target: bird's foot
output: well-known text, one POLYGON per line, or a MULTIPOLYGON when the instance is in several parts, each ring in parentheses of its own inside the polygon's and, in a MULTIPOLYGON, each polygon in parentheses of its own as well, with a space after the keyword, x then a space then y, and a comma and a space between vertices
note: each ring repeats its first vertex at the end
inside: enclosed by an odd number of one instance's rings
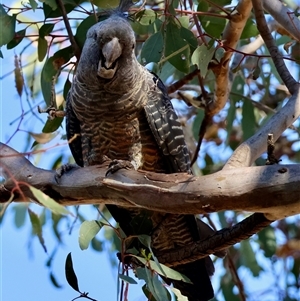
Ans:
POLYGON ((55 180, 58 183, 60 179, 63 175, 64 174, 68 172, 69 171, 74 168, 76 168, 80 167, 76 164, 72 164, 68 163, 66 164, 65 164, 56 169, 55 180))
POLYGON ((134 169, 134 167, 132 163, 128 161, 124 160, 119 160, 115 159, 113 160, 112 160, 106 173, 106 177, 109 173, 114 173, 120 169, 134 169))

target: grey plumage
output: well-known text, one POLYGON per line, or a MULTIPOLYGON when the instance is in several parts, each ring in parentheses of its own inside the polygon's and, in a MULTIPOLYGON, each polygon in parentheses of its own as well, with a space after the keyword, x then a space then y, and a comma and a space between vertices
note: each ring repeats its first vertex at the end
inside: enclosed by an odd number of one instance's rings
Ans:
MULTIPOLYGON (((67 138, 71 139, 76 133, 81 135, 70 143, 71 150, 77 164, 81 166, 88 166, 103 163, 107 158, 128 161, 136 170, 141 169, 149 171, 168 173, 190 171, 190 161, 181 126, 163 84, 156 75, 152 74, 139 64, 134 54, 135 38, 132 28, 122 13, 130 7, 132 1, 123 1, 118 9, 106 20, 93 26, 88 32, 87 37, 71 88, 67 98, 66 113, 67 138)), ((172 215, 137 209, 130 210, 110 205, 108 209, 127 235, 140 234, 152 235, 152 250, 166 251, 179 247, 200 239, 195 217, 191 215, 172 215), (148 220, 143 225, 142 234, 134 224, 140 220, 148 220)), ((184 295, 188 296, 190 301, 205 301, 213 297, 213 291, 209 277, 213 272, 212 262, 208 258, 175 268, 190 278, 194 285, 174 281, 174 286, 180 289, 184 295)))

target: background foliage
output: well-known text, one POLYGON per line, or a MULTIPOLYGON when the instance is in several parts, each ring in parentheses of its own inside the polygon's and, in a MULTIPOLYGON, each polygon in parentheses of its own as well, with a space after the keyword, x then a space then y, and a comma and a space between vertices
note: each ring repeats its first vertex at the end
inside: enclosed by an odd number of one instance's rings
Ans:
MULTIPOLYGON (((19 141, 19 151, 26 151, 35 164, 54 169, 64 163, 73 161, 68 150, 63 118, 49 119, 38 113, 37 106, 44 108, 54 104, 52 79, 54 75, 56 95, 54 105, 58 108, 63 108, 67 92, 70 87, 77 60, 66 29, 62 13, 55 0, 41 1, 30 0, 22 3, 3 3, 0 7, 0 56, 11 65, 9 72, 1 75, 1 80, 8 78, 15 81, 16 91, 10 91, 11 98, 17 93, 20 101, 20 114, 16 120, 10 120, 13 131, 8 130, 3 142, 12 144, 14 139, 19 141)), ((224 53, 222 34, 227 23, 229 13, 233 11, 236 3, 229 0, 215 1, 170 1, 147 1, 143 7, 139 2, 129 14, 138 42, 136 54, 140 62, 159 75, 164 82, 169 86, 195 70, 197 65, 201 69, 202 84, 209 95, 215 91, 214 74, 208 69, 211 61, 221 59, 224 53), (201 33, 195 25, 195 17, 201 28, 201 33), (208 46, 200 43, 201 39, 208 40, 208 46)), ((212 125, 208 128, 194 172, 198 175, 212 173, 220 168, 239 144, 254 134, 287 100, 288 92, 284 87, 265 46, 261 46, 251 54, 243 53, 242 47, 256 40, 258 32, 252 15, 247 22, 239 42, 239 50, 232 50, 242 56, 231 65, 234 78, 229 99, 224 109, 215 116, 212 125)), ((216 259, 217 271, 216 300, 300 300, 300 246, 300 221, 298 216, 276 222, 253 237, 231 248, 225 260, 216 259), (268 279, 264 284, 260 281, 268 279)), ((47 250, 47 238, 44 232, 50 226, 57 242, 53 250, 48 250, 49 259, 46 265, 50 272, 50 281, 59 289, 53 268, 56 250, 61 247, 70 232, 77 231, 80 224, 80 246, 83 250, 88 247, 98 252, 107 252, 113 268, 119 265, 114 250, 120 250, 120 234, 111 227, 105 226, 100 235, 96 235, 103 225, 111 221, 105 208, 94 208, 94 216, 79 207, 70 209, 73 215, 64 215, 22 204, 8 207, 14 216, 15 228, 30 227, 29 220, 32 228, 30 238, 37 236, 43 248, 47 250)), ((62 0, 77 45, 82 48, 87 30, 95 23, 105 18, 105 10, 117 5, 118 1, 98 0, 94 1, 62 0)), ((199 101, 203 92, 199 87, 199 77, 197 76, 171 95, 185 129, 188 146, 193 152, 198 137, 199 127, 204 115, 203 110, 185 104, 199 101)), ((276 156, 286 163, 299 162, 299 121, 293 129, 287 129, 276 143, 276 156)), ((272 33, 293 75, 299 80, 300 46, 287 33, 277 30, 272 33)), ((228 227, 245 217, 246 213, 227 211, 207 216, 208 223, 219 228, 228 227)), ((121 268, 119 278, 134 287, 133 278, 127 276, 121 268)), ((140 277, 150 285, 157 286, 156 278, 149 278, 140 271, 140 277)), ((298 9, 296 1, 286 1, 293 11, 298 9)), ((2 106, 13 110, 12 102, 9 98, 2 106)), ((266 160, 260 157, 255 164, 264 165, 266 160)))

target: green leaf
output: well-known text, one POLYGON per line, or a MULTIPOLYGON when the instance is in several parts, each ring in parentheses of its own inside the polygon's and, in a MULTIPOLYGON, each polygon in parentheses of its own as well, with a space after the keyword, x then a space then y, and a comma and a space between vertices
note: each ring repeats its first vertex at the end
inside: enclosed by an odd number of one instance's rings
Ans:
POLYGON ((50 275, 50 280, 53 285, 57 288, 62 288, 62 285, 59 284, 56 279, 53 273, 51 271, 50 273, 49 277, 50 275))
POLYGON ((136 15, 136 19, 140 22, 141 25, 149 26, 148 25, 153 23, 156 19, 156 14, 153 10, 149 9, 146 9, 140 12, 136 15))
POLYGON ((43 24, 39 30, 39 37, 43 38, 51 33, 55 25, 54 23, 45 23, 47 24, 43 24))
POLYGON ((159 62, 162 56, 163 48, 163 36, 161 32, 160 31, 150 36, 145 42, 142 49, 141 54, 141 61, 146 64, 152 62, 159 62))
POLYGON ((67 63, 73 56, 73 51, 71 46, 62 49, 58 51, 51 57, 46 61, 42 70, 41 77, 41 87, 43 95, 45 101, 47 106, 51 105, 50 104, 51 99, 52 77, 56 75, 59 71, 62 65, 67 63))
MULTIPOLYGON (((156 300, 152 294, 147 287, 146 283, 145 285, 143 285, 142 289, 144 293, 147 298, 147 301, 156 301, 156 300)), ((142 268, 137 268, 140 269, 142 268)))
POLYGON ((91 241, 91 246, 93 250, 94 248, 94 250, 99 252, 102 251, 103 251, 103 245, 102 241, 98 240, 95 236, 91 241))
POLYGON ((235 294, 234 292, 234 288, 235 286, 229 273, 225 273, 223 277, 221 279, 221 289, 225 300, 228 301, 240 301, 240 296, 235 294))
POLYGON ((47 248, 46 250, 45 242, 43 238, 42 231, 42 226, 40 222, 40 220, 37 214, 33 212, 29 207, 28 210, 28 211, 30 219, 32 225, 33 233, 38 236, 39 241, 43 248, 46 253, 47 253, 47 248))
POLYGON ((165 276, 170 279, 176 280, 180 280, 187 283, 191 283, 191 281, 187 277, 180 273, 162 264, 160 264, 160 266, 157 265, 155 261, 151 260, 147 261, 147 260, 143 258, 138 256, 133 256, 136 258, 145 265, 148 266, 150 266, 150 268, 159 274, 163 276, 165 276), (161 270, 161 268, 163 270, 163 274, 161 270))
POLYGON ((145 280, 146 284, 147 287, 143 288, 144 293, 148 298, 151 296, 150 300, 157 301, 163 301, 170 300, 170 295, 166 289, 159 280, 157 275, 152 273, 150 270, 145 267, 146 268, 137 268, 136 273, 138 278, 144 280, 145 280))
POLYGON ((38 49, 37 47, 38 53, 38 59, 41 63, 45 57, 47 53, 48 48, 48 44, 46 40, 42 37, 39 37, 38 40, 38 49))
POLYGON ((240 252, 242 255, 241 260, 243 265, 249 269, 254 277, 258 277, 260 272, 260 271, 264 270, 258 265, 255 254, 249 241, 250 240, 245 240, 240 242, 240 252))
POLYGON ((246 140, 255 134, 255 122, 254 107, 251 101, 250 100, 246 100, 243 102, 242 115, 242 121, 241 121, 243 133, 243 138, 244 142, 246 140))
POLYGON ((70 252, 67 256, 65 264, 65 273, 66 279, 68 283, 75 291, 80 292, 79 289, 77 277, 73 268, 73 265, 71 253, 70 252))
POLYGON ((66 215, 71 213, 64 207, 42 192, 43 191, 39 190, 32 186, 29 187, 29 188, 36 199, 44 206, 49 209, 53 212, 57 214, 59 214, 66 215))
POLYGON ((184 41, 185 41, 189 44, 191 53, 192 51, 193 53, 198 46, 198 44, 197 40, 192 31, 184 27, 181 27, 180 30, 180 34, 184 41))
POLYGON ((35 10, 38 6, 38 5, 35 0, 29 0, 29 3, 31 7, 33 10, 34 12, 35 10))
POLYGON ((106 8, 110 9, 118 6, 119 4, 119 0, 109 0, 111 1, 103 0, 93 0, 93 2, 92 3, 97 6, 101 8, 106 8))
POLYGON ((265 257, 270 258, 276 253, 277 246, 276 242, 276 238, 274 228, 270 226, 269 226, 258 232, 258 243, 259 243, 262 250, 264 250, 264 253, 265 257))
POLYGON ((147 278, 146 281, 147 286, 149 290, 157 301, 163 301, 170 300, 170 296, 168 296, 168 292, 166 289, 159 280, 157 274, 152 274, 152 272, 148 269, 146 269, 147 278))
POLYGON ((43 133, 52 133, 56 131, 61 125, 63 121, 64 118, 62 117, 57 117, 52 120, 48 119, 45 124, 42 130, 43 133))
POLYGON ((14 38, 15 32, 16 15, 10 16, 8 15, 1 4, 0 5, 0 47, 6 44, 7 44, 14 38))
POLYGON ((299 258, 294 258, 294 263, 291 271, 293 274, 295 278, 296 283, 298 280, 299 282, 300 270, 300 258, 298 257, 299 258))
POLYGON ((190 68, 190 48, 186 40, 181 37, 181 30, 175 23, 171 18, 166 26, 165 45, 165 58, 175 67, 181 72, 188 73, 190 68))
POLYGON ((256 24, 255 24, 253 19, 248 19, 241 35, 240 39, 246 39, 257 36, 259 33, 256 24))
POLYGON ((169 289, 173 292, 177 299, 177 301, 189 301, 187 297, 181 294, 180 290, 173 287, 169 287, 169 289))
POLYGON ((57 9, 57 5, 55 0, 39 0, 39 1, 44 3, 50 7, 51 7, 52 10, 56 10, 57 9))
POLYGON ((196 117, 193 122, 193 126, 192 129, 193 135, 196 141, 198 141, 199 137, 199 130, 202 122, 204 118, 204 110, 198 110, 197 116, 196 117))
MULTIPOLYGON (((50 18, 55 18, 63 16, 61 11, 56 5, 56 0, 48 0, 46 1, 42 1, 43 3, 43 8, 45 19, 50 18), (56 6, 57 7, 53 9, 54 6, 56 6), (46 2, 50 2, 51 3, 48 3, 46 2)), ((85 1, 83 0, 62 0, 63 3, 67 14, 69 13, 81 3, 85 1)))
POLYGON ((18 229, 22 227, 25 223, 27 209, 28 207, 26 205, 22 204, 18 204, 13 207, 13 208, 15 212, 14 217, 14 223, 16 227, 18 229))
POLYGON ((206 45, 202 44, 202 45, 197 47, 197 48, 192 55, 192 57, 191 59, 192 63, 197 65, 201 72, 201 76, 204 77, 206 76, 208 69, 208 65, 210 62, 214 54, 215 50, 215 49, 212 45, 209 49, 206 45))
POLYGON ((224 30, 226 24, 226 20, 224 18, 220 18, 211 16, 198 16, 201 24, 204 30, 210 35, 215 38, 220 38, 224 30))
POLYGON ((69 79, 67 77, 67 79, 64 86, 63 91, 63 96, 65 100, 67 99, 67 95, 71 87, 71 83, 69 79))
POLYGON ((178 17, 178 21, 179 21, 181 26, 184 28, 188 28, 189 26, 189 18, 190 20, 189 16, 180 16, 178 17))
POLYGON ((54 139, 57 135, 59 133, 38 133, 28 132, 28 134, 32 136, 35 140, 36 142, 40 144, 44 144, 49 142, 54 139))
POLYGON ((124 281, 130 284, 137 284, 137 283, 132 277, 126 276, 128 275, 119 274, 119 278, 124 281))
POLYGON ((24 30, 21 30, 15 33, 14 37, 7 45, 7 49, 11 49, 15 47, 22 41, 26 34, 26 29, 22 29, 24 30))
POLYGON ((79 245, 81 249, 82 250, 83 250, 87 249, 90 242, 96 235, 101 229, 103 225, 100 221, 94 220, 90 221, 84 221, 81 225, 79 232, 79 245))
POLYGON ((82 48, 86 39, 86 35, 88 30, 95 24, 97 23, 97 19, 96 19, 94 14, 92 14, 82 21, 78 27, 75 36, 76 42, 77 42, 80 48, 82 48))

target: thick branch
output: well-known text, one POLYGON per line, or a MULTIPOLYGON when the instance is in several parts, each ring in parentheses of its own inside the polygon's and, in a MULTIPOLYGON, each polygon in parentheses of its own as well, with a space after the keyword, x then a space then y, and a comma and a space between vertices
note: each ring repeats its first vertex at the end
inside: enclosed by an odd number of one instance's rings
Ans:
MULTIPOLYGON (((232 79, 229 75, 229 63, 230 59, 233 54, 233 51, 227 51, 222 58, 218 64, 210 66, 216 78, 215 87, 215 92, 214 101, 209 104, 208 110, 208 114, 212 116, 218 113, 225 105, 228 99, 229 92, 230 92, 232 83, 232 79)), ((252 6, 251 0, 240 0, 234 11, 230 16, 229 21, 224 30, 222 39, 224 49, 235 49, 240 38, 242 32, 246 23, 251 12, 252 6)))
MULTIPOLYGON (((125 207, 137 207, 152 210, 177 214, 195 214, 215 212, 223 210, 242 210, 265 213, 268 219, 273 220, 300 213, 300 165, 276 165, 260 167, 226 169, 211 175, 196 177, 185 174, 157 174, 146 172, 138 172, 131 170, 121 170, 105 178, 106 167, 94 166, 83 168, 76 168, 64 174, 57 184, 55 180, 55 171, 50 171, 37 168, 15 151, 4 144, 0 144, 0 165, 3 170, 6 181, 0 192, 0 201, 7 201, 7 190, 11 191, 15 186, 15 181, 26 183, 40 189, 60 203, 64 205, 95 204, 114 204, 125 207)), ((25 196, 33 198, 26 185, 20 185, 25 196)))
POLYGON ((286 129, 296 121, 300 115, 300 88, 298 88, 298 91, 292 96, 284 107, 269 119, 265 125, 257 132, 253 136, 243 143, 238 147, 225 165, 223 169, 239 167, 251 166, 256 159, 267 149, 267 136, 272 132, 275 142, 284 131, 286 129))

